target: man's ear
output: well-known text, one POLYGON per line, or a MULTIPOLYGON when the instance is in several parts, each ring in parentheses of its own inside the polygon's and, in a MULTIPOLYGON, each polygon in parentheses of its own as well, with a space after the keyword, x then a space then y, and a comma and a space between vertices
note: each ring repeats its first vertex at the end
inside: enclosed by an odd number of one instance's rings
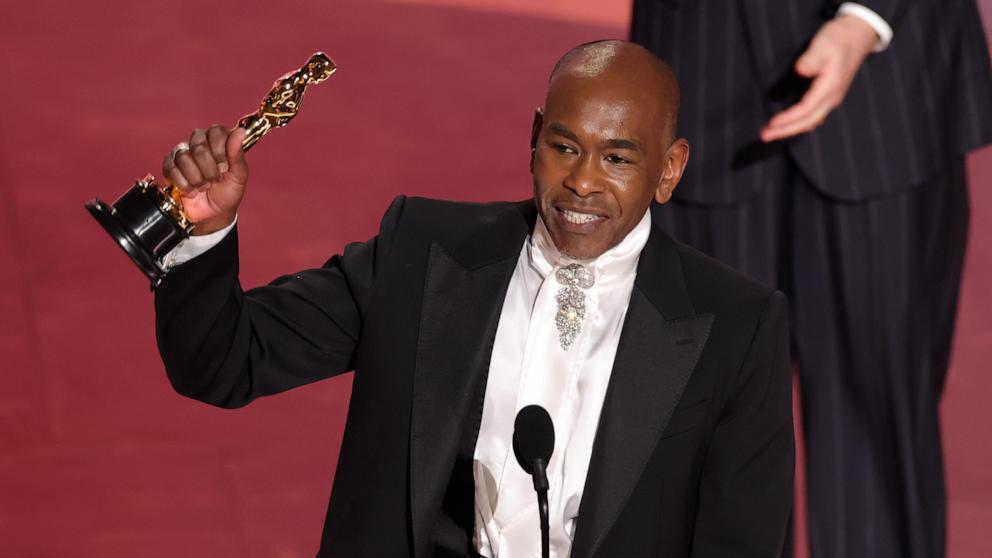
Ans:
POLYGON ((530 146, 533 151, 536 147, 543 124, 543 108, 538 106, 535 111, 532 127, 530 146))
POLYGON ((543 124, 543 108, 539 107, 535 109, 535 112, 532 127, 530 146, 531 149, 530 164, 529 164, 531 172, 533 172, 535 151, 536 147, 543 124))
POLYGON ((689 159, 690 149, 688 141, 683 138, 677 138, 667 149, 661 175, 655 193, 655 201, 660 204, 665 204, 670 200, 674 191, 681 179, 689 159))

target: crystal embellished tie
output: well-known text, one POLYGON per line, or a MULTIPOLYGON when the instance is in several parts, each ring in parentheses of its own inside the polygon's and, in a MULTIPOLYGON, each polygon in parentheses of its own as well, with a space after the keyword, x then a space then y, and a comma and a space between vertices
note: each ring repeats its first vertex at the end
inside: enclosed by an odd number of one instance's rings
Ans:
POLYGON ((580 333, 585 315, 585 290, 595 285, 593 275, 582 265, 573 263, 558 269, 554 275, 561 287, 556 295, 557 311, 555 320, 561 347, 566 350, 570 347, 580 333))

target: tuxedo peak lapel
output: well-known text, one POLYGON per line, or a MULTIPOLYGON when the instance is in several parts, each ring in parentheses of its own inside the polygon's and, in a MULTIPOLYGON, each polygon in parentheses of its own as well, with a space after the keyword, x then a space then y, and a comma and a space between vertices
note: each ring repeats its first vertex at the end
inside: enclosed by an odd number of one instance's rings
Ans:
POLYGON ((641 257, 597 432, 579 514, 576 533, 571 555, 576 558, 586 558, 593 555, 616 520, 645 469, 705 346, 713 321, 712 314, 695 315, 685 285, 679 256, 672 240, 654 228, 641 257))
POLYGON ((639 258, 634 288, 642 292, 655 309, 668 321, 696 315, 685 281, 681 258, 675 241, 657 227, 653 226, 646 244, 639 258))
POLYGON ((409 473, 412 531, 415 556, 424 556, 432 529, 440 511, 445 490, 451 478, 459 446, 466 428, 478 429, 484 390, 495 335, 505 295, 524 241, 529 230, 525 215, 509 204, 495 221, 487 223, 455 242, 448 249, 437 242, 431 245, 425 281, 413 385, 409 473))
POLYGON ((518 256, 525 237, 533 230, 537 214, 533 199, 520 202, 501 204, 499 210, 484 216, 478 224, 465 236, 442 243, 444 250, 457 262, 465 268, 474 269, 511 257, 518 256))

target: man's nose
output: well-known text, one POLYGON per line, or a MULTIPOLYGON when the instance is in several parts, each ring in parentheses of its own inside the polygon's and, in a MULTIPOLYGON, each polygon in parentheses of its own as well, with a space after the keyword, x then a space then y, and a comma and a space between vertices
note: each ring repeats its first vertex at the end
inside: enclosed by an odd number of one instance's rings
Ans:
POLYGON ((584 154, 576 159, 570 169, 570 171, 564 182, 564 186, 574 192, 581 197, 586 197, 592 194, 602 191, 598 169, 596 166, 596 160, 592 155, 584 154))

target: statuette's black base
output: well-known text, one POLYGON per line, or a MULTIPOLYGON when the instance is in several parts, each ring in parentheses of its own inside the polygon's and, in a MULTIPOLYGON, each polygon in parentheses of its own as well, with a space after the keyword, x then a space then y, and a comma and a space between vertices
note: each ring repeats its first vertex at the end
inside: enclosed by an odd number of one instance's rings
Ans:
POLYGON ((137 183, 110 206, 99 199, 94 199, 86 203, 86 207, 97 221, 128 255, 144 274, 151 280, 153 288, 159 285, 167 272, 158 261, 188 236, 188 231, 162 207, 166 196, 150 179, 137 183))

